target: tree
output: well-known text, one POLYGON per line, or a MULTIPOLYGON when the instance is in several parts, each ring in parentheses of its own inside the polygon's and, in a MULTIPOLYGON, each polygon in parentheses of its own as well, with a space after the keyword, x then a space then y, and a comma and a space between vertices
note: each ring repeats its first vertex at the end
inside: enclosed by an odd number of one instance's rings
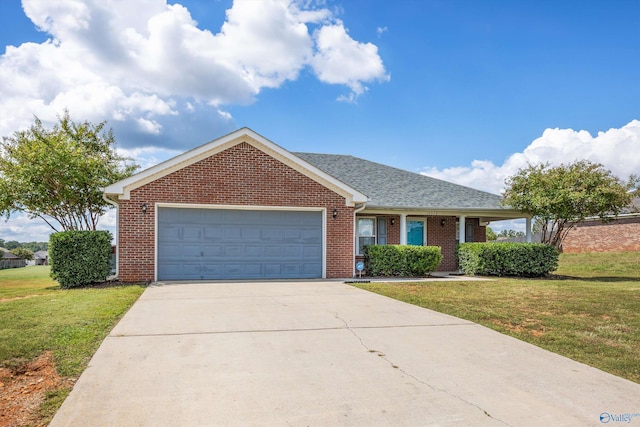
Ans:
POLYGON ((487 226, 486 229, 486 240, 489 241, 495 241, 497 238, 496 233, 490 228, 492 227, 487 226))
POLYGON ((501 230, 497 235, 497 237, 512 238, 525 236, 525 233, 521 231, 516 231, 512 229, 504 229, 506 230, 501 230))
POLYGON ((20 247, 20 243, 16 241, 7 241, 5 242, 4 243, 4 247, 9 250, 12 250, 17 248, 20 247))
POLYGON ((20 247, 12 250, 10 252, 15 255, 25 260, 33 260, 34 256, 34 254, 31 250, 24 248, 20 247))
POLYGON ((33 241, 35 242, 25 242, 21 243, 21 247, 31 250, 32 252, 43 251, 47 251, 48 249, 48 242, 37 242, 33 241))
POLYGON ((549 164, 531 165, 519 170, 517 174, 507 179, 503 199, 504 204, 527 213, 540 220, 542 236, 542 243, 547 243, 561 250, 562 242, 570 230, 588 217, 598 217, 605 221, 618 214, 620 210, 631 202, 632 196, 631 191, 638 180, 634 177, 630 177, 627 183, 621 181, 602 165, 583 160, 553 168, 549 164))
POLYGON ((112 183, 130 176, 137 168, 130 160, 117 154, 114 147, 115 141, 112 130, 104 131, 105 122, 94 124, 88 122, 74 123, 66 110, 64 115, 58 118, 58 123, 51 129, 45 129, 37 116, 33 125, 27 130, 15 132, 11 137, 3 137, 0 146, 0 215, 8 218, 12 212, 24 212, 31 218, 42 218, 54 231, 65 230, 95 230, 100 216, 111 206, 103 199, 102 188, 112 183))

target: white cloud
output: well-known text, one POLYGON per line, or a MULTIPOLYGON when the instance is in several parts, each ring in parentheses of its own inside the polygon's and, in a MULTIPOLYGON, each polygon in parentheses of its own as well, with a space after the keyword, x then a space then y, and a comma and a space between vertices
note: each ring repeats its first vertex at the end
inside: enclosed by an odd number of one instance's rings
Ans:
POLYGON ((37 219, 30 219, 26 214, 13 214, 8 221, 0 217, 0 238, 6 241, 11 241, 13 240, 21 242, 40 241, 45 242, 49 240, 49 236, 53 231, 44 221, 37 219))
POLYGON ((131 159, 140 166, 139 170, 143 170, 176 156, 182 153, 178 150, 176 150, 147 146, 149 147, 140 147, 128 149, 129 148, 117 148, 117 153, 120 155, 131 159))
POLYGON ((385 71, 383 63, 377 52, 377 47, 371 43, 363 43, 353 40, 348 34, 340 20, 336 24, 323 26, 317 30, 314 36, 316 40, 318 51, 314 56, 312 63, 314 70, 320 80, 327 83, 347 85, 351 90, 351 94, 339 96, 338 100, 352 102, 368 89, 363 83, 376 80, 385 81, 391 79, 385 71))
POLYGON ((184 141, 184 132, 167 132, 175 123, 173 116, 186 116, 193 120, 199 111, 206 111, 199 124, 210 131, 212 124, 227 132, 231 116, 222 106, 249 104, 265 88, 276 88, 288 80, 295 80, 306 68, 311 68, 322 82, 349 86, 351 92, 343 98, 352 101, 366 90, 365 83, 389 79, 375 45, 352 40, 342 22, 320 2, 285 0, 235 0, 217 33, 199 27, 185 7, 179 4, 168 5, 165 0, 138 0, 131 2, 108 0, 60 0, 53 2, 23 0, 24 11, 38 28, 50 35, 51 39, 43 43, 25 43, 17 47, 8 46, 0 59, 0 98, 0 135, 7 135, 30 124, 36 114, 47 124, 67 107, 74 119, 95 121, 108 120, 118 134, 126 136, 123 142, 126 146, 146 145, 193 146, 193 140, 184 141), (161 131, 163 138, 156 138, 161 131))
POLYGON ((634 120, 624 126, 597 133, 595 137, 585 130, 577 131, 570 129, 547 129, 522 152, 512 154, 501 166, 488 161, 475 160, 468 166, 455 167, 442 169, 434 168, 426 168, 423 174, 498 194, 503 190, 505 179, 530 164, 549 163, 553 165, 565 164, 584 159, 602 164, 619 178, 626 180, 632 174, 640 174, 640 120, 634 120))
POLYGON ((379 38, 380 38, 382 34, 388 31, 388 29, 385 25, 384 27, 378 27, 376 31, 379 38))

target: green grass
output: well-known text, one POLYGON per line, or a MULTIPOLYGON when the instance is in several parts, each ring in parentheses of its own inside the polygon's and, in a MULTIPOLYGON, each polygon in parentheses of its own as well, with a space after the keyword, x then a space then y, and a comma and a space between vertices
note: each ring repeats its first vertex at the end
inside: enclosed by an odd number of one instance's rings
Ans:
MULTIPOLYGON (((29 267, 17 269, 0 270, 0 366, 17 367, 48 350, 52 351, 58 372, 61 376, 71 378, 79 376, 86 367, 90 359, 108 333, 144 290, 144 286, 117 286, 101 288, 86 288, 63 290, 49 277, 49 267, 29 267)), ((47 400, 41 409, 41 413, 54 414, 69 390, 60 390, 49 395, 47 400)))
POLYGON ((58 284, 49 277, 50 266, 32 266, 32 267, 8 269, 0 270, 0 300, 11 298, 27 296, 55 291, 59 289, 58 284))
POLYGON ((475 322, 549 350, 622 377, 640 383, 640 266, 640 252, 615 253, 562 254, 556 276, 542 279, 494 278, 488 281, 400 283, 382 283, 356 284, 359 287, 397 299, 475 322))

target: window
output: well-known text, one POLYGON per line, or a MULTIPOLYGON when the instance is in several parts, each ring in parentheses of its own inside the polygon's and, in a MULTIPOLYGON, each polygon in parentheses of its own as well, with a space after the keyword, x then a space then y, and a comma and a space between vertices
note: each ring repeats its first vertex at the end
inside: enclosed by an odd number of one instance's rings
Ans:
POLYGON ((386 218, 378 218, 377 221, 377 244, 380 245, 386 245, 387 243, 387 223, 386 218))
POLYGON ((358 218, 357 223, 357 254, 362 255, 362 249, 364 246, 376 244, 376 218, 358 218))
POLYGON ((383 217, 362 217, 357 219, 357 245, 356 252, 358 255, 362 255, 362 247, 369 245, 387 245, 387 219, 383 217))
MULTIPOLYGON (((475 227, 473 222, 465 221, 465 242, 474 242, 474 231, 475 227)), ((460 240, 460 223, 456 221, 456 240, 459 244, 460 240)))

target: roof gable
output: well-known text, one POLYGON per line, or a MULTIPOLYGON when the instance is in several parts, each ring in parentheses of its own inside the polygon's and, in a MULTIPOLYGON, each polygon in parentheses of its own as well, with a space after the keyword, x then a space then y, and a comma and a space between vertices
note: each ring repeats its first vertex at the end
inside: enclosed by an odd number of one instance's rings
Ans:
POLYGON ((116 196, 121 200, 129 200, 131 191, 172 173, 241 143, 246 143, 267 154, 344 197, 348 204, 365 203, 368 197, 322 170, 291 153, 248 128, 245 127, 201 146, 195 148, 166 161, 144 170, 130 177, 110 185, 103 190, 106 195, 116 196))

